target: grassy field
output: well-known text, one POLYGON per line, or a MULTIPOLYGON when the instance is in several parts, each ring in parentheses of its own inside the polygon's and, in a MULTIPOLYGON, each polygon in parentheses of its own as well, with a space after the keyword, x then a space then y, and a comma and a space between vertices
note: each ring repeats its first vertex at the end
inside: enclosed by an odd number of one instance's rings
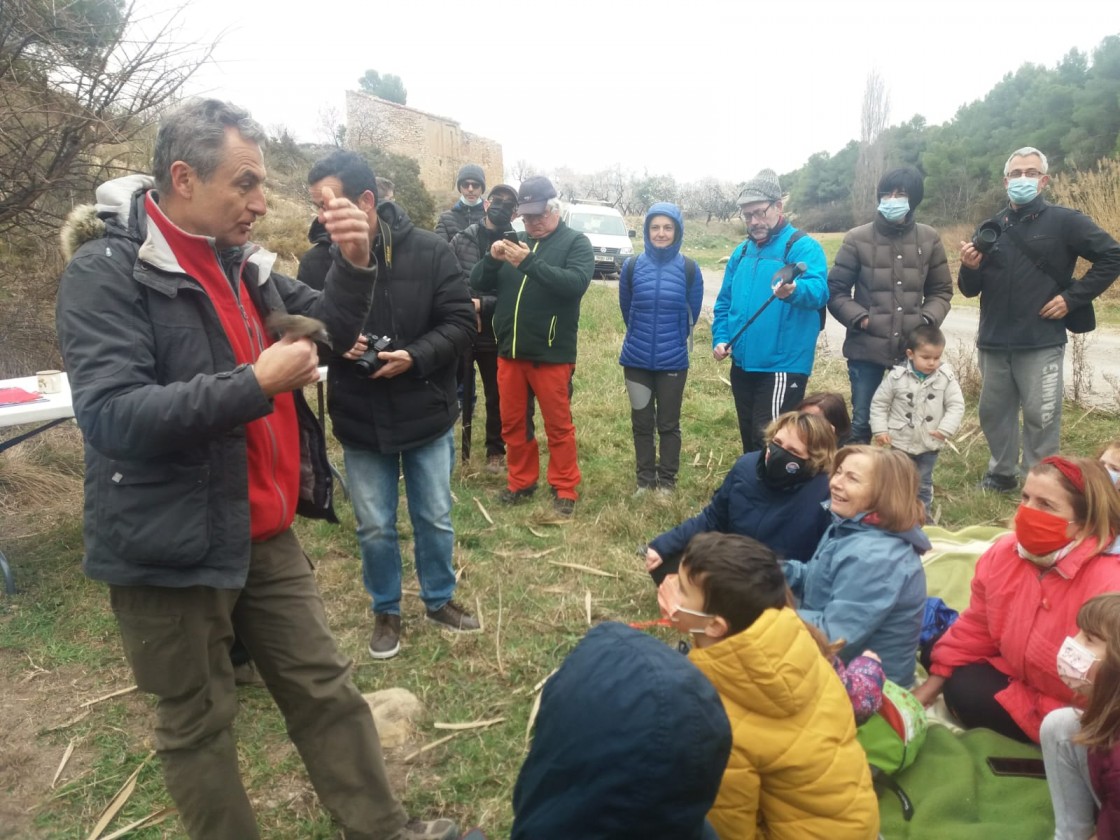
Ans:
MULTIPOLYGON (((545 499, 507 510, 494 500, 503 479, 481 471, 481 445, 476 436, 475 462, 454 477, 456 564, 461 573, 460 600, 477 608, 486 629, 480 634, 455 639, 424 622, 407 551, 404 646, 398 658, 376 664, 364 653, 373 624, 361 579, 351 511, 340 501, 341 527, 301 522, 296 525, 316 570, 339 644, 355 661, 354 679, 363 692, 401 685, 417 694, 428 711, 412 745, 389 753, 392 778, 412 814, 448 814, 466 825, 480 824, 491 838, 509 836, 512 787, 527 748, 526 727, 537 684, 555 668, 592 622, 656 618, 655 592, 634 553, 636 546, 700 509, 738 455, 738 438, 726 367, 711 360, 709 327, 700 323, 684 407, 682 470, 676 497, 634 499, 633 455, 627 404, 617 357, 622 335, 614 284, 594 284, 585 299, 573 406, 584 480, 573 520, 557 524, 545 499), (410 753, 448 734, 434 723, 498 719, 501 723, 465 732, 414 758, 410 753)), ((84 705, 131 685, 103 588, 80 574, 80 445, 74 428, 60 428, 0 456, 0 545, 15 566, 21 593, 0 600, 0 709, 4 725, 0 738, 0 836, 68 838, 88 835, 98 816, 134 771, 141 767, 134 790, 112 825, 114 829, 170 806, 156 763, 148 760, 153 705, 135 692, 84 705), (55 785, 51 781, 68 749, 73 749, 55 785)), ((332 838, 330 822, 318 805, 271 700, 261 688, 245 688, 237 724, 243 772, 266 838, 332 838)), ((975 491, 988 454, 971 404, 955 449, 946 449, 937 467, 935 509, 946 526, 1005 522, 1016 501, 975 491)), ((1067 405, 1063 433, 1065 451, 1087 453, 1115 435, 1116 417, 1067 405)), ((842 363, 822 361, 809 387, 847 392, 842 363)), ((130 838, 182 837, 176 818, 172 815, 157 826, 136 830, 130 838)), ((411 551, 403 509, 402 530, 411 551)))

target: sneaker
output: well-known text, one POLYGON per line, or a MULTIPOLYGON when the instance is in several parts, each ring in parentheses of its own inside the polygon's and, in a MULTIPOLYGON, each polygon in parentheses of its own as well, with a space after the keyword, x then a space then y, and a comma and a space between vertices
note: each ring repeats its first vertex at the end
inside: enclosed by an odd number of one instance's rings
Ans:
POLYGON ((978 484, 978 488, 982 491, 986 492, 1005 493, 1012 493, 1018 490, 1018 480, 1014 477, 990 473, 986 473, 978 484))
POLYGON ((671 498, 675 493, 675 485, 667 484, 662 484, 657 488, 656 492, 659 497, 666 498, 671 498))
POLYGON ((400 638, 401 618, 399 614, 375 613, 375 625, 368 650, 372 658, 380 660, 388 659, 397 655, 400 650, 400 638))
POLYGON ((638 499, 643 497, 650 493, 654 488, 643 486, 638 486, 634 493, 632 494, 632 498, 638 499))
POLYGON ((560 516, 565 518, 573 516, 574 510, 575 500, 561 497, 557 497, 553 502, 553 508, 555 513, 560 516))
POLYGON ((511 505, 519 504, 532 498, 537 488, 535 484, 529 487, 511 491, 508 487, 501 490, 498 495, 498 499, 502 504, 511 505))
POLYGON ((506 465, 504 456, 495 454, 488 456, 487 463, 485 468, 486 472, 493 474, 500 474, 506 472, 506 465))
POLYGON ((420 820, 413 820, 406 824, 398 833, 393 836, 393 840, 457 840, 459 834, 457 824, 449 819, 442 818, 428 821, 420 820))
POLYGON ((478 632, 481 628, 479 622, 465 609, 454 601, 450 600, 438 610, 427 610, 427 616, 429 620, 455 632, 478 632))

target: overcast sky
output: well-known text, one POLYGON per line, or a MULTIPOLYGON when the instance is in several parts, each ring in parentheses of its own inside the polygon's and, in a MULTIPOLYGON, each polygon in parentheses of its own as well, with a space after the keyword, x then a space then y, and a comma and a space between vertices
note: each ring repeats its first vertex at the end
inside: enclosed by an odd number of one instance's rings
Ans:
POLYGON ((492 2, 431 0, 341 0, 289 3, 266 0, 191 0, 184 26, 187 37, 205 43, 222 33, 212 65, 197 75, 191 89, 244 104, 267 127, 284 125, 301 141, 322 140, 319 113, 327 107, 344 114, 344 94, 368 68, 403 77, 410 106, 458 120, 463 128, 501 142, 507 167, 523 158, 546 170, 565 165, 582 172, 621 164, 626 171, 668 173, 683 181, 708 176, 738 182, 769 166, 781 172, 796 168, 817 150, 834 153, 858 134, 861 102, 867 73, 877 69, 889 87, 892 125, 921 113, 931 124, 949 120, 960 106, 983 97, 998 80, 1027 61, 1052 66, 1074 46, 1088 53, 1107 35, 1120 33, 1120 1, 1068 0, 1061 2, 876 2, 693 0, 685 2, 594 0, 492 2))

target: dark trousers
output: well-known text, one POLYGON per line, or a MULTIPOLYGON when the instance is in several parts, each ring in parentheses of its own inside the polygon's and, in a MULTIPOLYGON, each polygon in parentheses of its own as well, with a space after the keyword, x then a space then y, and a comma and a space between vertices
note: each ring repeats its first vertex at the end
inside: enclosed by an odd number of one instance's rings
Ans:
POLYGON ((777 373, 748 372, 733 364, 730 377, 742 443, 744 453, 762 449, 764 444, 763 434, 767 425, 780 414, 790 410, 804 399, 808 375, 781 372, 777 373))
POLYGON ((680 417, 687 371, 654 371, 629 367, 624 367, 624 378, 631 407, 631 416, 636 462, 636 478, 638 488, 674 487, 679 467, 681 446, 680 417), (659 461, 654 438, 656 429, 661 456, 659 461))
POLYGON ((140 690, 157 696, 155 742, 167 788, 178 809, 188 836, 197 840, 251 840, 259 836, 253 810, 241 780, 232 726, 238 704, 229 649, 235 634, 243 642, 284 717, 288 733, 301 756, 318 797, 349 838, 390 838, 406 823, 406 814, 389 787, 378 736, 368 706, 349 678, 350 661, 338 652, 308 560, 290 529, 270 540, 252 545, 249 577, 241 591, 200 587, 110 586, 110 596, 126 655, 140 690))
POLYGON ((847 363, 850 384, 852 411, 852 426, 850 444, 868 444, 871 440, 870 407, 875 393, 880 384, 885 373, 890 368, 870 362, 849 359, 847 363))
MULTIPOLYGON (((501 432, 500 398, 497 375, 497 349, 475 349, 473 351, 473 365, 477 367, 482 383, 485 401, 485 441, 487 457, 506 455, 501 432)), ((464 463, 470 459, 470 441, 472 437, 473 420, 475 405, 472 399, 469 404, 464 400, 462 407, 463 441, 461 456, 464 463)), ((464 354, 461 358, 459 375, 461 383, 466 377, 475 375, 473 369, 466 369, 470 364, 468 354, 464 354)))
POLYGON ((947 707, 965 728, 988 728, 1013 739, 1028 743, 1033 741, 1025 734, 999 702, 995 699, 995 695, 1007 687, 1011 679, 986 662, 979 662, 956 668, 945 684, 943 691, 947 707))

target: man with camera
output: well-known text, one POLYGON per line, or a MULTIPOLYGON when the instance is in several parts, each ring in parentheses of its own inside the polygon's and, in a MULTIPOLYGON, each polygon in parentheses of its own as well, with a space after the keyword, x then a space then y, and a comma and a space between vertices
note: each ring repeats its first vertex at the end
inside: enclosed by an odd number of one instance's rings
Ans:
POLYGON ((1041 459, 1058 452, 1063 391, 1063 361, 1067 330, 1083 333, 1094 328, 1092 301, 1112 284, 1120 272, 1120 244, 1086 216, 1074 210, 1045 202, 1041 194, 1049 182, 1047 156, 1031 146, 1015 150, 1004 165, 1004 182, 1010 205, 980 227, 971 242, 961 242, 960 291, 967 297, 980 296, 980 318, 977 344, 983 381, 978 416, 991 452, 988 468, 980 484, 982 490, 1004 493, 1016 491, 1020 476, 1041 459), (1082 278, 1074 281, 1072 275, 1079 256, 1092 264, 1082 278), (1022 452, 1020 457, 1019 409, 1022 413, 1022 452))
POLYGON ((590 283, 594 265, 592 246, 586 236, 569 228, 560 218, 560 202, 549 178, 533 175, 519 186, 517 209, 525 222, 526 239, 495 240, 486 256, 471 269, 471 285, 478 292, 496 294, 493 324, 498 346, 498 377, 503 438, 507 449, 507 486, 500 495, 501 502, 511 504, 526 500, 536 492, 540 469, 538 444, 526 419, 526 408, 531 392, 539 402, 549 445, 548 483, 554 495, 554 510, 563 517, 572 515, 580 481, 575 431, 570 408, 571 387, 576 358, 580 302, 590 283))
POLYGON ((362 336, 346 355, 330 361, 328 403, 334 433, 342 443, 363 564, 363 580, 372 600, 375 623, 368 651, 374 659, 391 659, 400 649, 401 555, 397 533, 398 481, 402 471, 414 537, 414 558, 427 618, 445 628, 460 632, 478 631, 479 622, 451 598, 455 590, 450 479, 454 448, 454 426, 458 412, 455 371, 460 353, 468 347, 475 328, 475 314, 457 262, 448 244, 435 234, 415 227, 399 204, 377 201, 375 177, 365 159, 354 152, 339 150, 318 161, 307 175, 312 203, 321 213, 328 190, 345 196, 366 214, 373 239, 371 255, 379 270, 362 336))

